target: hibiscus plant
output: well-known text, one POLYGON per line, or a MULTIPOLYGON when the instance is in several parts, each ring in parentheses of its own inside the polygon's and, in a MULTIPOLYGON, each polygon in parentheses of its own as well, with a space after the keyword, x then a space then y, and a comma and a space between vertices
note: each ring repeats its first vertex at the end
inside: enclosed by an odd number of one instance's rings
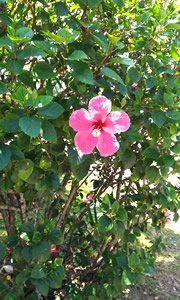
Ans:
POLYGON ((179 117, 177 97, 179 81, 177 74, 178 47, 176 38, 178 29, 177 16, 178 7, 176 1, 94 0, 41 0, 37 1, 25 0, 1 0, 0 5, 0 184, 0 300, 11 300, 61 299, 70 300, 108 300, 115 299, 131 284, 142 283, 146 274, 154 272, 154 264, 156 253, 162 246, 160 234, 161 229, 170 218, 178 220, 177 182, 173 183, 172 179, 178 172, 178 161, 179 147, 177 134, 179 117), (147 245, 142 245, 141 238, 153 226, 158 233, 147 245))

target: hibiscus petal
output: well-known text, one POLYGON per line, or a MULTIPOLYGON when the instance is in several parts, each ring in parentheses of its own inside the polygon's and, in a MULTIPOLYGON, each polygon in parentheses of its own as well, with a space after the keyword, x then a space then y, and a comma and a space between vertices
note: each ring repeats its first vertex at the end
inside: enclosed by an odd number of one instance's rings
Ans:
POLYGON ((110 134, 106 132, 102 132, 98 140, 98 142, 96 146, 100 153, 100 155, 105 157, 110 156, 117 152, 119 148, 119 144, 116 138, 113 134, 110 134))
POLYGON ((101 96, 97 96, 93 98, 92 98, 89 102, 88 110, 91 115, 95 120, 100 121, 104 121, 105 117, 110 113, 111 109, 111 101, 106 98, 107 97, 101 96))
POLYGON ((94 137, 90 131, 86 131, 84 132, 78 132, 76 135, 74 140, 75 142, 76 147, 84 154, 88 154, 92 153, 98 141, 98 137, 94 137))
POLYGON ((103 127, 105 131, 109 132, 113 133, 117 133, 124 132, 128 130, 130 126, 130 119, 127 113, 126 113, 122 111, 114 111, 109 114, 106 119, 103 127), (109 128, 109 131, 108 130, 109 128))
POLYGON ((93 125, 93 121, 92 118, 89 113, 86 109, 82 108, 82 109, 77 110, 72 113, 69 120, 69 126, 73 128, 76 131, 86 131, 90 129, 93 125))

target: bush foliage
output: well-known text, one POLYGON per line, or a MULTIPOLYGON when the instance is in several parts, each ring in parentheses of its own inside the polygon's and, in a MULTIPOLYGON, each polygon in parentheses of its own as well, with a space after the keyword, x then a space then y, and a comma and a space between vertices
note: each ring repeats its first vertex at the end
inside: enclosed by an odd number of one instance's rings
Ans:
POLYGON ((165 223, 164 213, 169 210, 174 213, 174 221, 178 218, 177 188, 168 179, 170 175, 178 172, 177 156, 180 152, 177 140, 178 123, 180 116, 178 109, 177 92, 179 81, 177 74, 178 47, 176 38, 179 25, 177 21, 177 6, 175 1, 96 0, 38 1, 21 0, 17 1, 4 1, 0 0, 0 77, 0 210, 1 214, 0 269, 0 298, 5 300, 22 299, 54 299, 79 300, 83 299, 94 300, 114 299, 128 286, 134 283, 143 281, 144 274, 154 272, 155 253, 162 245, 160 236, 147 246, 141 245, 140 238, 150 224, 159 230, 165 223), (88 100, 101 93, 113 102, 113 110, 125 110, 131 117, 131 128, 122 135, 117 136, 121 146, 119 151, 112 157, 102 158, 96 150, 90 155, 80 156, 74 146, 74 132, 69 126, 69 117, 73 110, 87 107, 88 100), (89 194, 94 194, 89 204, 85 200, 89 194), (7 270, 7 266, 11 266, 11 272, 7 270))

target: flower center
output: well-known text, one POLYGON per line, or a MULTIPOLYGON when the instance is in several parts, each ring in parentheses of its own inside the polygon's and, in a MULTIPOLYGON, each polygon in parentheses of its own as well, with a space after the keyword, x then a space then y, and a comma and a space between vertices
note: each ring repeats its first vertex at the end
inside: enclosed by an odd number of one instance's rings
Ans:
POLYGON ((101 133, 101 130, 99 129, 95 129, 92 131, 92 135, 95 137, 99 137, 101 133))
POLYGON ((99 137, 101 135, 102 127, 102 122, 97 122, 94 127, 93 132, 92 130, 92 135, 95 137, 99 137))

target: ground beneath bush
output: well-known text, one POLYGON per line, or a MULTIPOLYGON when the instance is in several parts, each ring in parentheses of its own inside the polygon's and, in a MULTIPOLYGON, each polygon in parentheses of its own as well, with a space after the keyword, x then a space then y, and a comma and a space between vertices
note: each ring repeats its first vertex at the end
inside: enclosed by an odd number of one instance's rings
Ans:
POLYGON ((180 300, 180 221, 176 223, 171 222, 163 231, 163 240, 165 244, 165 248, 158 256, 156 262, 156 274, 146 276, 145 283, 142 285, 138 285, 126 290, 124 296, 119 299, 138 300, 180 300))

